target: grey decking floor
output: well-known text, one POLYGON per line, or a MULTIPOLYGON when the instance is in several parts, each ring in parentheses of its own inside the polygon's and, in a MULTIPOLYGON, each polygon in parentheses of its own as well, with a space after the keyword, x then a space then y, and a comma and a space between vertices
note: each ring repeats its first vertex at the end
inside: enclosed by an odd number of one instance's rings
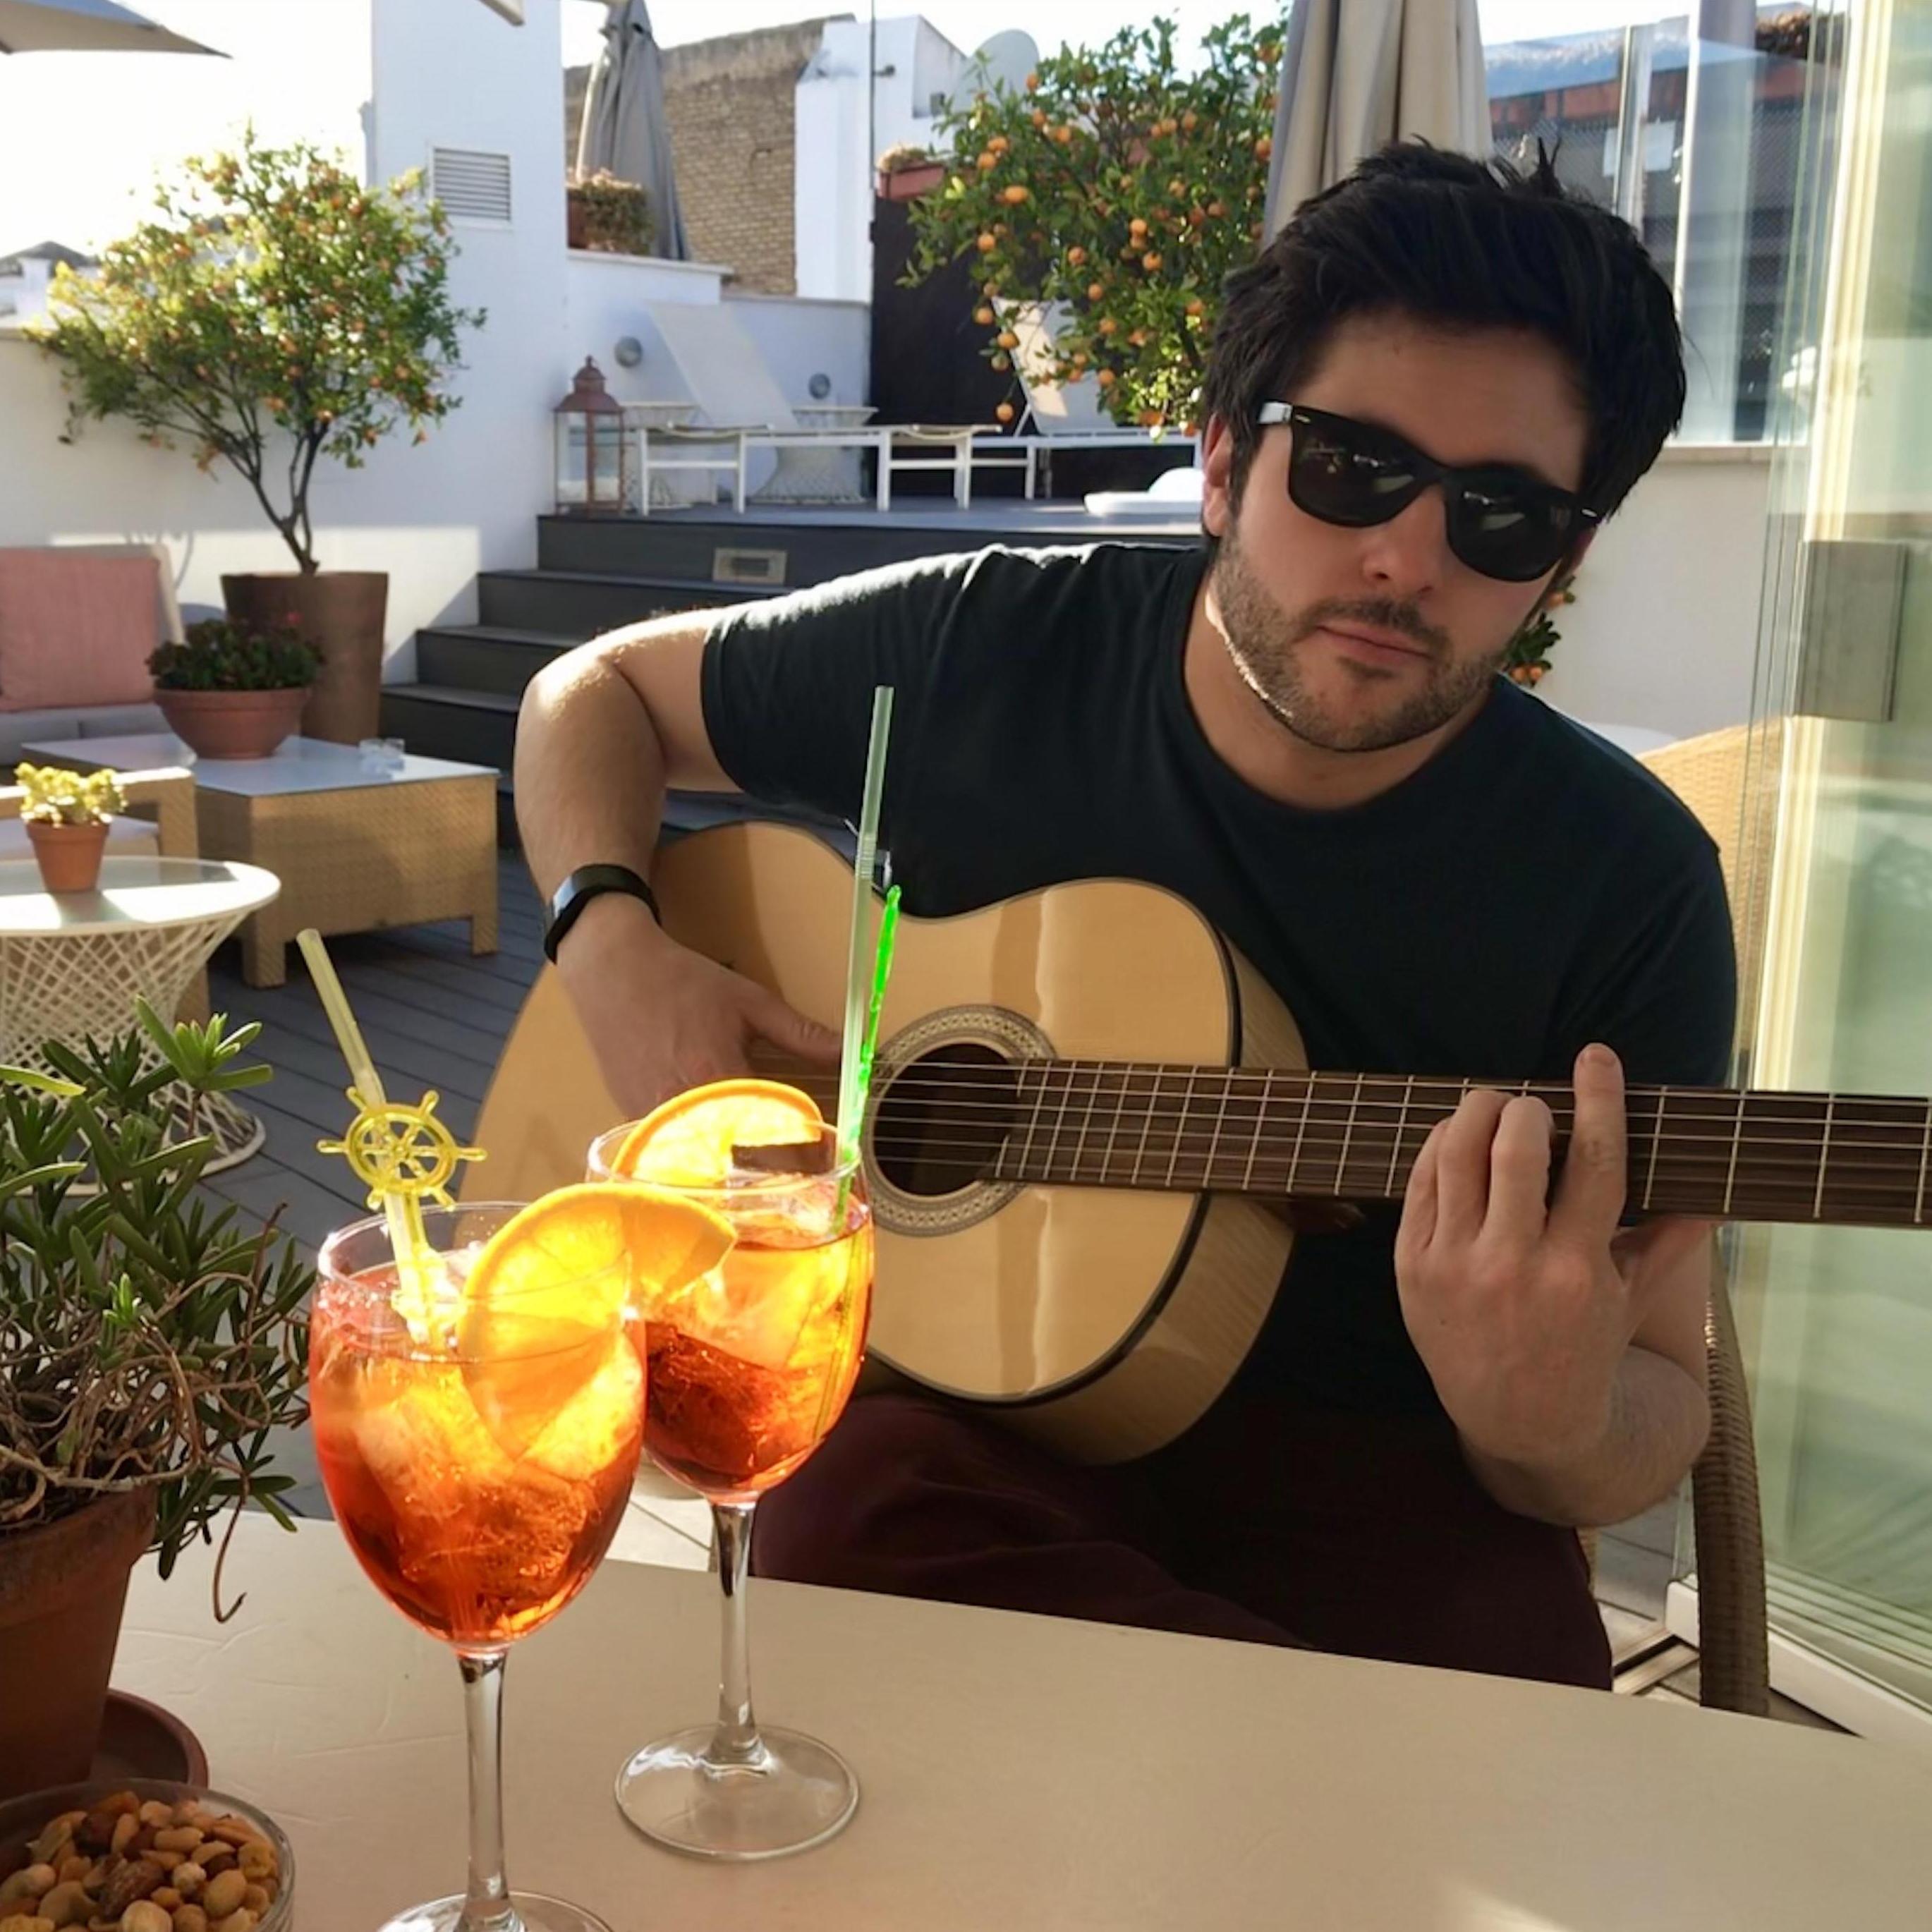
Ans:
MULTIPOLYGON (((524 998, 542 962, 538 902, 520 861, 508 854, 502 859, 500 950, 484 958, 471 956, 466 926, 428 926, 330 940, 329 949, 387 1088, 412 1101, 429 1088, 441 1096, 437 1110, 460 1138, 473 1135, 488 1081, 524 998)), ((311 1252, 332 1229, 369 1212, 344 1160, 316 1150, 317 1139, 340 1134, 349 1118, 346 1070, 298 952, 290 949, 289 982, 281 988, 252 990, 242 981, 233 946, 219 953, 210 970, 212 1004, 234 1019, 262 1022, 257 1054, 275 1069, 273 1081, 241 1096, 264 1120, 268 1137, 260 1153, 207 1184, 254 1216, 280 1210, 282 1224, 311 1252)), ((1672 1565, 1676 1508, 1667 1503, 1601 1537, 1598 1557, 1597 1591, 1615 1651, 1636 1661, 1626 1683, 1643 1695, 1696 1697, 1695 1652, 1660 1647, 1664 1600, 1672 1565)), ((702 1568, 706 1558, 704 1506, 641 1492, 616 1553, 643 1560, 702 1568)), ((291 1500, 299 1513, 325 1516, 328 1509, 305 1439, 286 1443, 283 1463, 301 1484, 291 1500)), ((1815 1724, 1824 1721, 1782 1700, 1780 1714, 1815 1724)))

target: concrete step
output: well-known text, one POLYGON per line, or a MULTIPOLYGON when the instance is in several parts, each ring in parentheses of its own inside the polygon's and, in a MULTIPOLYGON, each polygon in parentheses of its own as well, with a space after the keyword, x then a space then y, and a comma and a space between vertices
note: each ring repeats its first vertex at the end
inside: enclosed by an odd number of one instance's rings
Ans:
POLYGON ((479 625, 430 626, 417 632, 417 673, 419 681, 428 685, 489 692, 514 697, 520 694, 532 676, 558 656, 573 648, 580 640, 554 632, 479 625))
POLYGON ((722 608, 770 593, 673 578, 573 570, 493 570, 478 574, 479 620, 485 628, 542 633, 581 640, 622 626, 672 613, 722 608))

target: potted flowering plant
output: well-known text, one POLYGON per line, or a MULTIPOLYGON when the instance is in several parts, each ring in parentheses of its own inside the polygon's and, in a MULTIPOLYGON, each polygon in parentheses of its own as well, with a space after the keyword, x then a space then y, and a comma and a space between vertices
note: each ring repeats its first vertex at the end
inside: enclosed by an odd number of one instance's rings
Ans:
POLYGON ((292 615, 280 623, 261 624, 228 617, 204 619, 188 626, 183 640, 159 645, 148 662, 155 680, 155 698, 170 728, 203 758, 227 760, 268 758, 298 727, 320 666, 320 653, 299 634, 292 615))
POLYGON ((83 775, 66 768, 21 764, 16 767, 16 780, 26 794, 20 812, 44 884, 50 892, 91 892, 98 884, 110 819, 126 808, 116 773, 106 770, 83 775))
POLYGON ((214 1144, 194 1130, 200 1097, 267 1079, 268 1069, 235 1064, 258 1028, 166 1024, 143 1003, 136 1030, 78 1052, 56 1041, 41 1049, 49 1072, 0 1067, 0 1798, 85 1776, 96 1748, 130 1567, 152 1550, 164 1576, 191 1540, 209 1541, 215 1520, 250 1499, 290 1526, 280 1498, 294 1479, 271 1472, 272 1433, 305 1420, 306 1300, 314 1279, 290 1238, 210 1198, 198 1186, 214 1144), (180 1138, 170 1092, 189 1093, 188 1138, 180 1138))

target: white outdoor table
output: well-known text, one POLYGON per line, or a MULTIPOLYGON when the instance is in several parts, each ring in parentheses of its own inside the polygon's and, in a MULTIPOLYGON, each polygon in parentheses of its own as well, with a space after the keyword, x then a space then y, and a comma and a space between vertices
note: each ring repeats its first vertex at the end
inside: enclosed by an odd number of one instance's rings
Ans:
MULTIPOLYGON (((715 1578, 611 1562, 554 1624, 517 1648, 507 1676, 506 1824, 512 1883, 569 1895, 626 1932, 718 1926, 769 1932, 1924 1932, 1932 1906, 1932 1770, 1892 1748, 1834 1734, 1654 1702, 1227 1642, 760 1582, 752 1590, 754 1678, 761 1714, 821 1736, 849 1757, 862 1785, 854 1824, 824 1848, 764 1865, 714 1866, 656 1849, 631 1832, 610 1796, 618 1764, 639 1743, 712 1711, 718 1625, 715 1578)), ((216 1786, 262 1804, 295 1845, 302 1932, 366 1932, 393 1909, 462 1887, 465 1856, 460 1690, 454 1661, 382 1602, 328 1522, 287 1534, 252 1516, 237 1534, 225 1585, 248 1601, 225 1628, 209 1614, 209 1552, 197 1549, 164 1585, 146 1564, 134 1576, 114 1682, 174 1710, 200 1733, 216 1786)))
MULTIPOLYGON (((41 1048, 49 1039, 77 1046, 88 1035, 102 1041, 136 1027, 136 998, 144 995, 160 1016, 170 1019, 190 982, 217 946, 250 914, 275 899, 281 887, 275 874, 244 863, 143 856, 106 858, 95 891, 55 895, 45 891, 34 862, 0 861, 0 1062, 52 1070, 41 1048)), ((198 1124, 217 1143, 208 1172, 235 1166, 261 1146, 265 1131, 259 1119, 224 1094, 201 1101, 198 1124)))

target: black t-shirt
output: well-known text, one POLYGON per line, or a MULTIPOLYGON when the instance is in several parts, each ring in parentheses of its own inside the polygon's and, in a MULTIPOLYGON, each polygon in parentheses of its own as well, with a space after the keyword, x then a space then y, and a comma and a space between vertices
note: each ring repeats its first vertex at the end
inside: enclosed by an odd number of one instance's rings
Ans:
MULTIPOLYGON (((1316 1069, 1519 1080, 1568 1078, 1576 1052, 1600 1039, 1619 1052, 1631 1083, 1722 1084, 1728 1071, 1736 992, 1731 925, 1715 847, 1674 794, 1624 754, 1502 678, 1474 720, 1415 774, 1360 806, 1324 812, 1292 807, 1259 794, 1223 763, 1204 736, 1183 684, 1184 646, 1206 560, 1202 552, 1110 544, 1034 552, 994 549, 874 571, 730 614, 716 624, 703 662, 703 706, 710 741, 726 773, 754 798, 856 818, 874 685, 896 688, 882 835, 910 914, 946 916, 1054 883, 1102 876, 1138 879, 1173 890, 1202 910, 1270 982, 1296 1018, 1316 1069)), ((1400 1316, 1391 1258, 1399 1208, 1384 1206, 1351 1232, 1304 1237, 1240 1386, 1246 1394, 1328 1409, 1418 1413, 1437 1405, 1400 1316)))

